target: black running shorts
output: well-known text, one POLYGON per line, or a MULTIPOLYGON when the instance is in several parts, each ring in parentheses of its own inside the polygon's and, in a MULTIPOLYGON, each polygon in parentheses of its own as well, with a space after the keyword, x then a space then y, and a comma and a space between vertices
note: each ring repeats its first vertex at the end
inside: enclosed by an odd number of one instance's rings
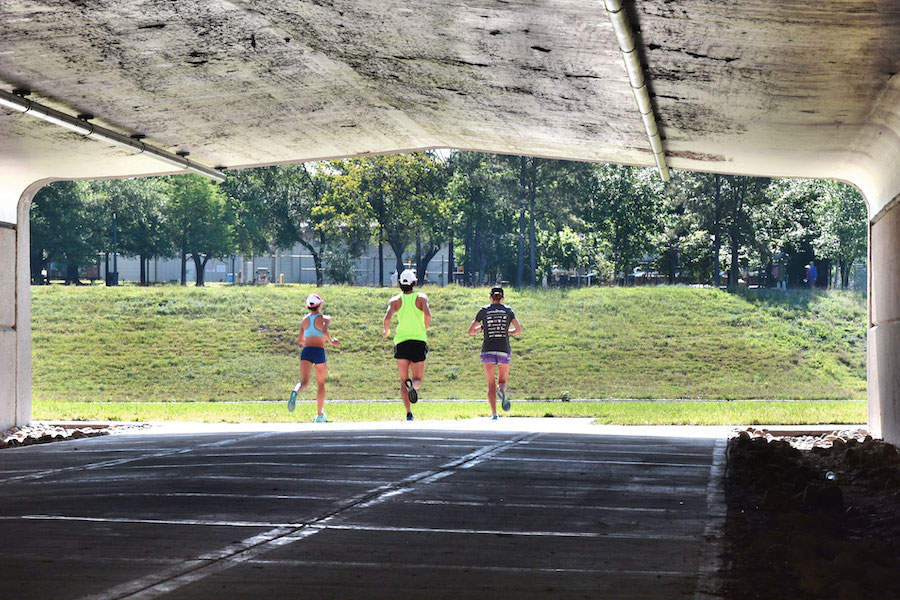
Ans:
POLYGON ((428 353, 428 347, 426 342, 418 340, 407 340, 399 343, 395 346, 394 355, 394 359, 404 359, 414 363, 425 361, 428 353))

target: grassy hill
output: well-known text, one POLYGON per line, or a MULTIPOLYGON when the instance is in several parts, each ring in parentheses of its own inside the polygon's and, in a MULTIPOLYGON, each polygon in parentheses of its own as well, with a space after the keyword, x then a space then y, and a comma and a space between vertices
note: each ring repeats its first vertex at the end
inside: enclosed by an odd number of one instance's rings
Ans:
MULTIPOLYGON (((514 341, 510 388, 515 398, 854 399, 865 398, 865 298, 854 292, 748 292, 733 294, 707 289, 661 287, 508 291, 507 298, 525 329, 514 341)), ((37 402, 206 401, 283 401, 299 376, 296 336, 305 297, 314 287, 294 285, 258 287, 33 287, 34 396, 37 402)), ((381 338, 381 322, 391 289, 335 287, 316 289, 325 299, 325 312, 333 316, 332 334, 341 339, 339 348, 329 348, 328 399, 388 399, 398 397, 397 375, 390 342, 381 338)), ((426 288, 434 312, 423 399, 483 399, 483 375, 478 356, 480 337, 466 337, 467 328, 479 306, 487 302, 487 289, 426 288)))

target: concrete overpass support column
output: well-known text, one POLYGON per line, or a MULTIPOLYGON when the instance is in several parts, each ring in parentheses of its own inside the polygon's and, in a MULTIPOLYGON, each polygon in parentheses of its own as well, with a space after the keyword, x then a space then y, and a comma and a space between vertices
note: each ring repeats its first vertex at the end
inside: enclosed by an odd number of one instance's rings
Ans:
POLYGON ((27 424, 31 419, 31 336, 29 211, 31 195, 20 199, 16 224, 0 223, 0 431, 15 425, 27 424))
POLYGON ((900 444, 900 202, 896 202, 893 207, 870 225, 870 257, 869 282, 870 320, 868 334, 868 424, 872 434, 894 444, 900 444))

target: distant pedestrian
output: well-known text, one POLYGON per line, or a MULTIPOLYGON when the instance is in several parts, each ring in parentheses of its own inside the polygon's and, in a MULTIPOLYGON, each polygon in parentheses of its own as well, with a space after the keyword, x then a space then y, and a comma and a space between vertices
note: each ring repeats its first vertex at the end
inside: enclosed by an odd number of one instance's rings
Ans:
POLYGON ((499 393, 503 411, 509 411, 511 404, 508 397, 507 386, 511 356, 509 336, 520 333, 522 328, 511 308, 503 304, 504 292, 503 287, 495 286, 490 291, 490 303, 479 310, 467 331, 470 336, 481 330, 484 336, 481 352, 481 358, 488 386, 488 398, 493 420, 497 420, 496 400, 499 393), (495 382, 495 369, 498 373, 495 382))
POLYGON ((806 277, 804 281, 810 288, 814 288, 816 283, 817 275, 817 268, 812 260, 810 263, 806 265, 806 277))
POLYGON ((418 391, 422 386, 426 358, 428 351, 426 330, 430 325, 432 317, 427 297, 423 294, 414 292, 414 288, 417 282, 417 276, 413 270, 408 269, 399 274, 398 281, 402 293, 390 299, 383 322, 383 337, 388 338, 392 316, 396 313, 398 317, 398 323, 394 337, 394 356, 396 360, 400 379, 401 398, 406 410, 406 421, 415 420, 410 406, 418 401, 418 391))
POLYGON ((328 329, 332 318, 321 313, 323 299, 317 294, 310 294, 306 299, 306 305, 310 313, 301 320, 298 343, 302 348, 300 360, 301 372, 301 381, 295 385, 288 402, 288 411, 293 412, 295 408, 297 397, 308 385, 313 366, 315 366, 317 385, 317 414, 313 422, 324 423, 327 419, 324 411, 325 389, 325 383, 327 372, 326 354, 324 347, 326 340, 334 346, 338 346, 338 340, 330 336, 328 329))

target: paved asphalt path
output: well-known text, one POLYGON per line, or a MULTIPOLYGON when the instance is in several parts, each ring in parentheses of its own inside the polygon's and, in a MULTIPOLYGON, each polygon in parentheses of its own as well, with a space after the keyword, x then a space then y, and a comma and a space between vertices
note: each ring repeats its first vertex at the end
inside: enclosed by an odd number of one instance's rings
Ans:
POLYGON ((715 569, 717 527, 721 522, 721 475, 725 439, 523 431, 479 425, 476 429, 416 423, 416 428, 385 424, 379 429, 308 428, 296 430, 145 432, 9 449, 0 452, 0 598, 104 600, 122 599, 445 598, 701 598, 715 569))

